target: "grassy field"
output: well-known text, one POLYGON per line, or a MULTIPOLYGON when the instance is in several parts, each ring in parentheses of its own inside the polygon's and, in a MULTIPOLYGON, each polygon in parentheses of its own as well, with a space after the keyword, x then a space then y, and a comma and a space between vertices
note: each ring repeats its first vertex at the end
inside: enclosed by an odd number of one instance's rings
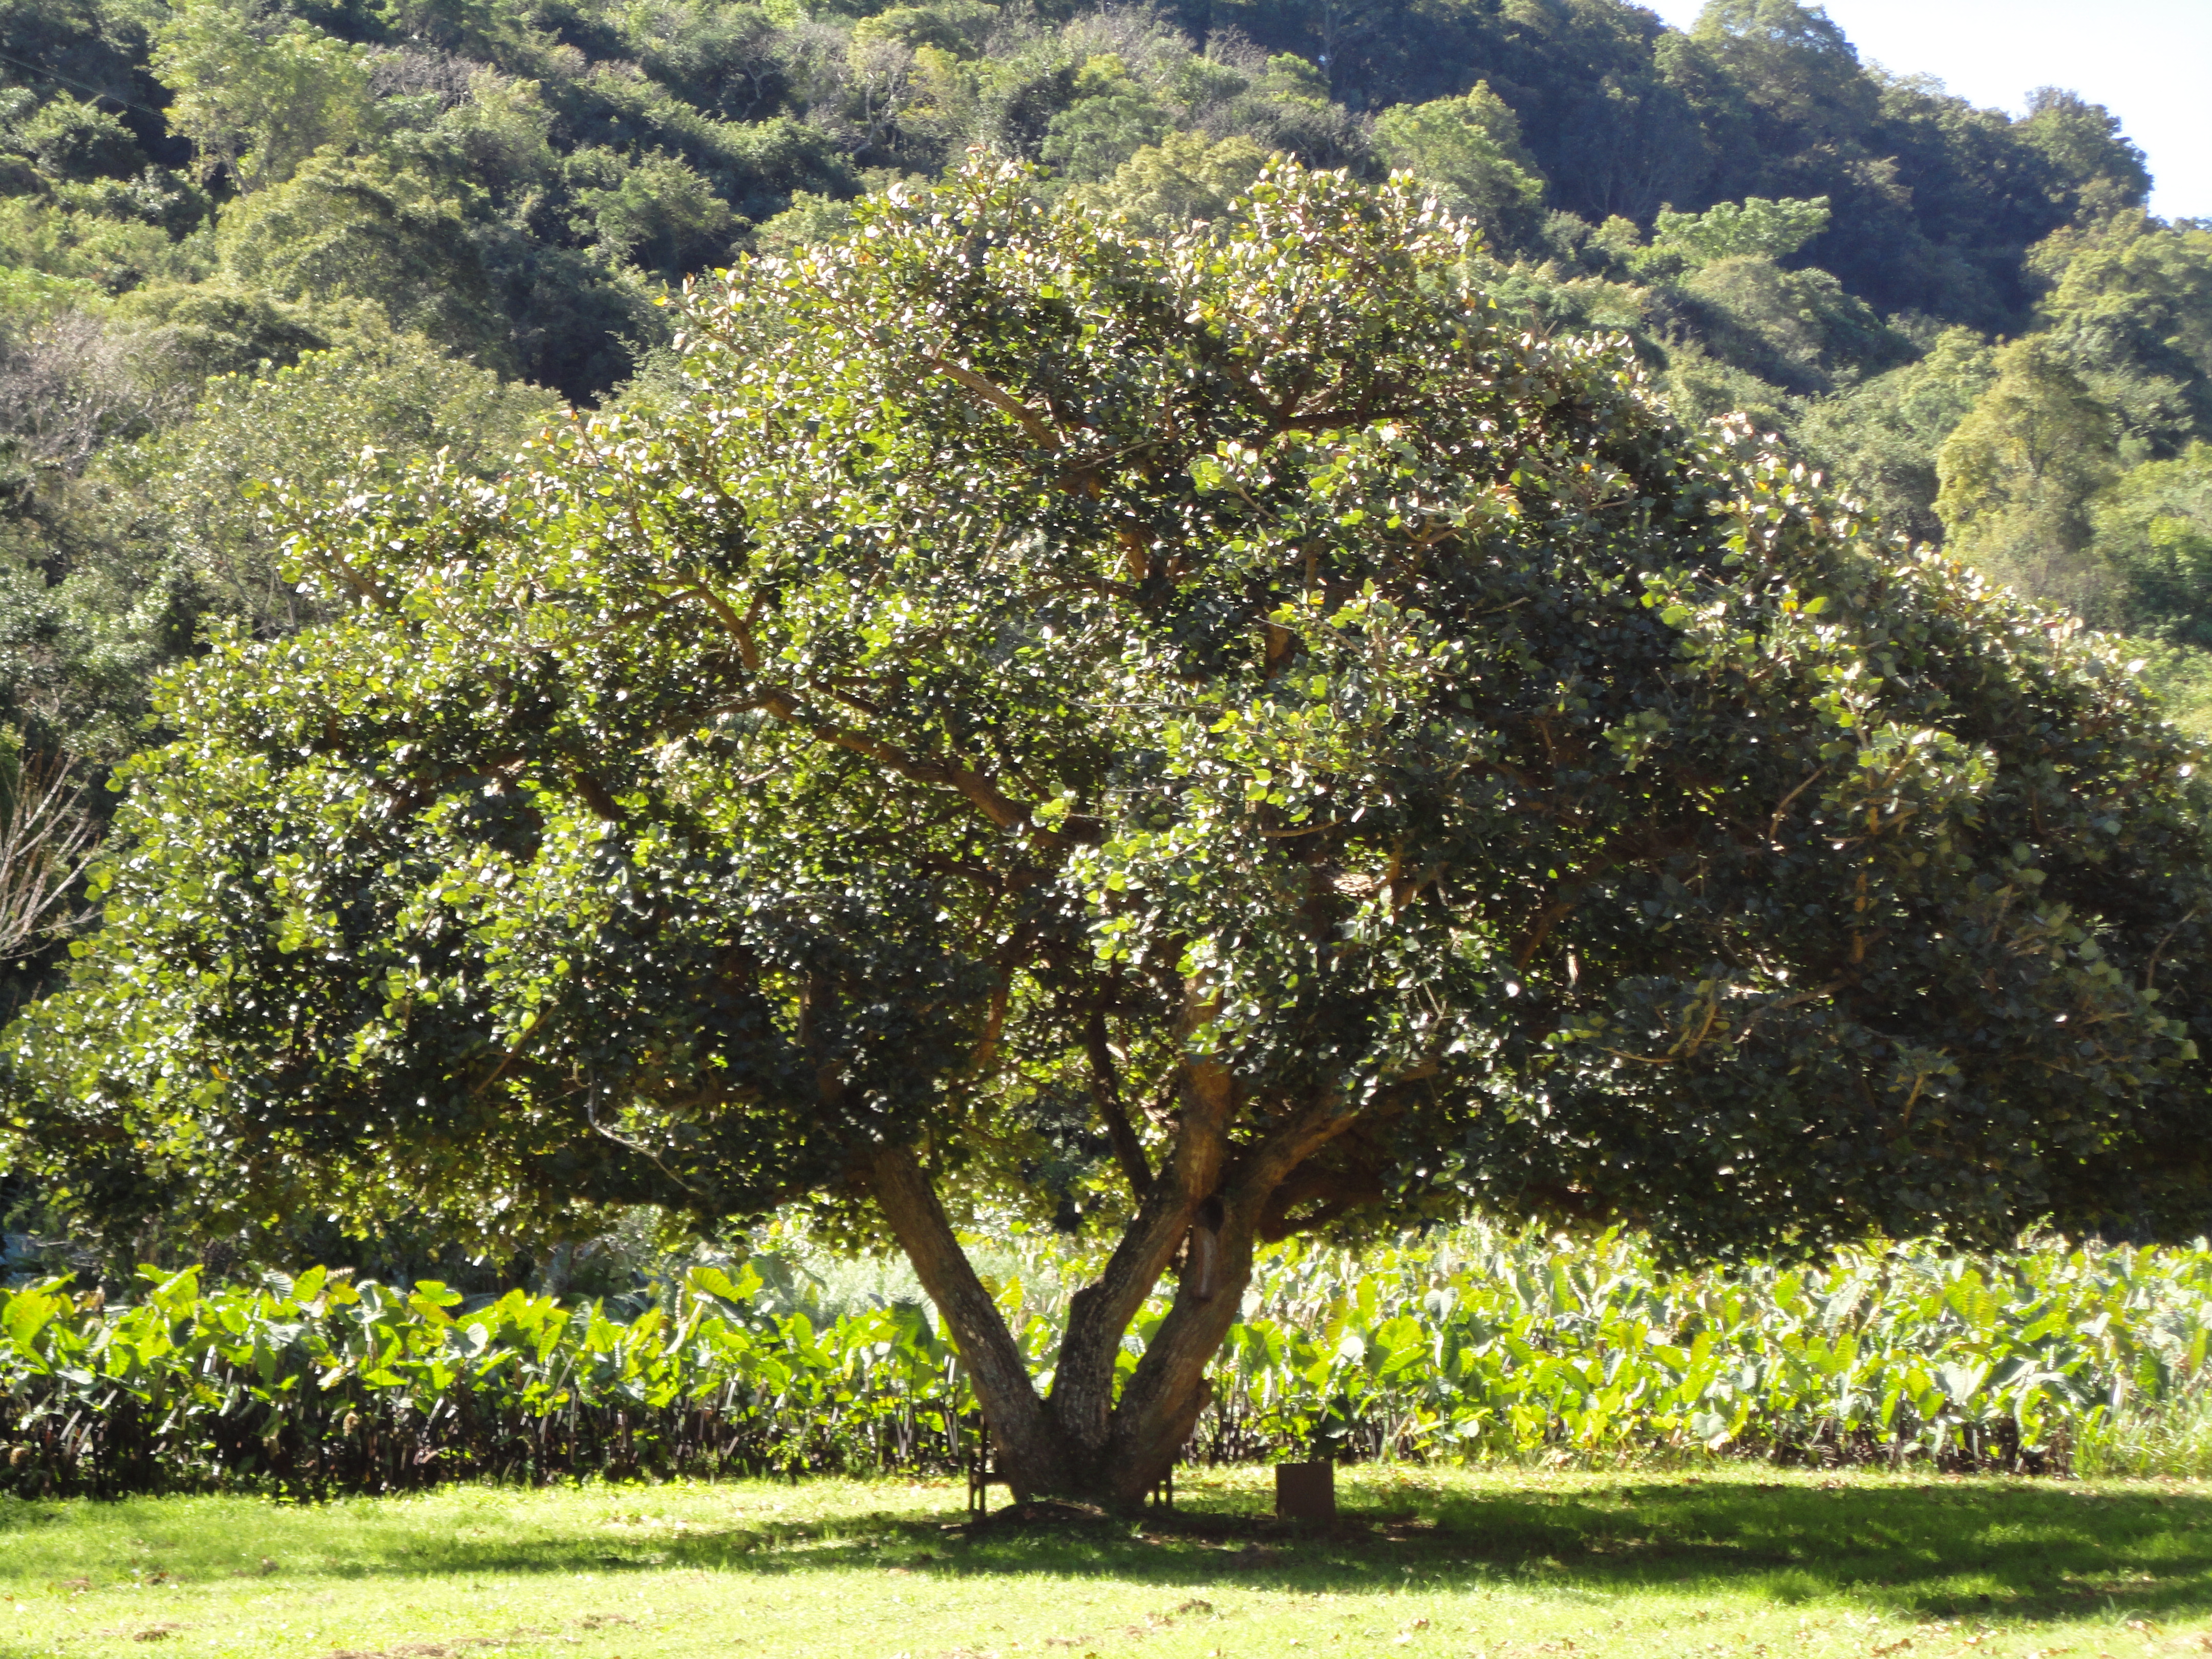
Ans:
POLYGON ((2212 1489, 2199 1485, 1788 1474, 1736 1464, 1696 1475, 1428 1471, 1375 1467, 1340 1471, 1343 1519, 1326 1532, 1275 1524, 1264 1469, 1189 1475, 1175 1513, 1124 1522, 961 1527, 963 1489, 945 1482, 591 1486, 548 1492, 457 1486, 422 1496, 291 1508, 247 1498, 143 1498, 107 1504, 0 1500, 0 1655, 169 1653, 307 1659, 563 1655, 597 1659, 705 1655, 982 1659, 982 1656, 1483 1656, 1483 1659, 1612 1659, 1636 1655, 1924 1659, 2142 1659, 2212 1650, 2212 1489))

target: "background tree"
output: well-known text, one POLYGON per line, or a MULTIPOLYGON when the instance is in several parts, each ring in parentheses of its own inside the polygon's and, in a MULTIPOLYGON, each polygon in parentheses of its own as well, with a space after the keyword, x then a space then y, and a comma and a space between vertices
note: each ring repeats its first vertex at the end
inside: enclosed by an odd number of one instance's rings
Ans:
POLYGON ((1541 217, 1544 187, 1522 143, 1517 118, 1486 84, 1480 83, 1464 97, 1394 108, 1378 118, 1375 137, 1376 150, 1393 167, 1410 170, 1436 191, 1449 211, 1474 221, 1492 241, 1510 247, 1533 242, 1541 217))
POLYGON ((2118 422, 2048 341, 2034 337, 2000 349, 1993 361, 1997 377, 1944 445, 1938 458, 1939 490, 1934 507, 1944 521, 1950 545, 2003 577, 2080 608, 2100 609, 2106 602, 2111 575, 2085 556, 2091 539, 2090 499, 2117 475, 2118 422))
POLYGON ((2199 441, 2172 459, 2148 461, 2116 478, 2093 503, 2094 546, 2104 562, 2120 574, 2126 586, 2131 629, 2201 647, 2212 647, 2212 617, 2206 614, 2207 596, 2212 594, 2212 445, 2199 441))
POLYGON ((2185 743, 2107 653, 1936 558, 1883 544, 1789 465, 1674 422, 1618 348, 1540 341, 1460 283, 1468 233, 1411 191, 1278 167, 1215 235, 1156 240, 1041 200, 1020 173, 981 164, 949 187, 869 204, 854 239, 744 269, 685 313, 687 398, 570 430, 528 475, 487 484, 438 471, 312 506, 293 545, 343 614, 273 641, 231 635, 163 696, 177 741, 140 759, 99 887, 107 925, 15 1032, 9 1096, 21 1139, 81 1205, 116 1213, 435 1215, 494 1234, 646 1201, 710 1224, 804 1200, 852 1237, 895 1239, 954 1332, 1016 1489, 1135 1500, 1182 1444, 1261 1242, 1305 1231, 1397 1224, 1462 1209, 1647 1227, 1673 1251, 1808 1250, 1874 1230, 1995 1242, 2029 1220, 2152 1233, 2201 1231, 2212 887, 2185 743), (1010 1204, 1111 1242, 1100 1277, 1075 1297, 1048 1393, 957 1241, 957 1218, 1010 1204), (1180 1259, 1177 1294, 1132 1357, 1128 1327, 1180 1259))
POLYGON ((250 191, 287 180, 307 157, 327 146, 344 146, 369 137, 375 117, 369 68, 362 53, 304 21, 270 18, 241 0, 186 0, 161 27, 150 68, 176 94, 168 117, 175 130, 195 146, 203 170, 225 169, 240 191, 250 191))
POLYGON ((1941 542, 1945 530, 1934 508, 1939 489, 1937 454, 1991 382, 1993 349, 1969 329, 1946 330, 1920 359, 1864 380, 1812 406, 1801 419, 1795 434, 1806 451, 1869 505, 1892 529, 1917 541, 1941 542))
POLYGON ((2142 151, 2122 133, 2118 120, 2106 110, 2063 88, 2045 86, 2032 92, 2021 134, 2054 165, 2060 198, 2073 216, 2095 217, 2140 208, 2149 194, 2151 178, 2142 151))
POLYGON ((1827 198, 1771 200, 1752 196, 1741 203, 1723 202, 1700 214, 1679 213, 1665 208, 1656 216, 1651 244, 1638 260, 1640 264, 1695 268, 1726 260, 1756 258, 1777 262, 1795 254, 1826 229, 1832 216, 1827 198))

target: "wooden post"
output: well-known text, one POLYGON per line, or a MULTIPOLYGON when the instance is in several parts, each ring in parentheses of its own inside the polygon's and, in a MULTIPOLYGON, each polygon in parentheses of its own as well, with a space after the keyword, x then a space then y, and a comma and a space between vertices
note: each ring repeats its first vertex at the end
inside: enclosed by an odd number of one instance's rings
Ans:
POLYGON ((1331 1521, 1336 1516, 1334 1487, 1334 1465, 1328 1461, 1276 1465, 1276 1516, 1284 1520, 1331 1521))

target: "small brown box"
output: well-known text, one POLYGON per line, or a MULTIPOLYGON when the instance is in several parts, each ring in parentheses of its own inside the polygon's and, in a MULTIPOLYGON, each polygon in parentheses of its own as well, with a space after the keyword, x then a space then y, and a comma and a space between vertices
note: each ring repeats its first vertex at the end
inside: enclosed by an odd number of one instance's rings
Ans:
POLYGON ((1335 1517, 1333 1463, 1326 1462, 1276 1465, 1276 1516, 1284 1519, 1328 1521, 1335 1517))

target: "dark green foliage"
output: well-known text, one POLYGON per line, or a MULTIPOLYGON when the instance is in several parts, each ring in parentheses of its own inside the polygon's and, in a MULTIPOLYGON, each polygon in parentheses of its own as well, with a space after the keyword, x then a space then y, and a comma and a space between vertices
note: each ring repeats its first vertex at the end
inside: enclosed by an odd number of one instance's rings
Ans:
POLYGON ((19 141, 27 147, 40 172, 55 180, 82 183, 106 175, 127 177, 137 172, 145 161, 134 136, 125 123, 94 103, 57 96, 17 128, 19 141))

